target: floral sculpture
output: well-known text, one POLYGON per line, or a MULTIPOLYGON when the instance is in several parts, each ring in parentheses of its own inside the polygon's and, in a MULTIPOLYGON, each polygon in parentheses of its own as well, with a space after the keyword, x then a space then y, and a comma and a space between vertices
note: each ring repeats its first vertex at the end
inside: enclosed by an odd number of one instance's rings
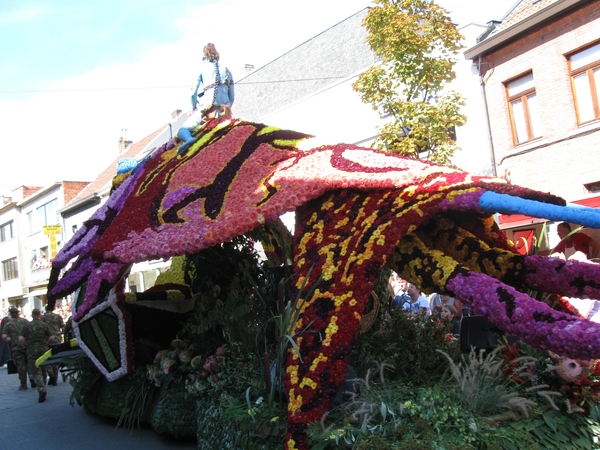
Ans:
POLYGON ((536 256, 520 256, 493 221, 493 213, 522 213, 553 220, 563 220, 600 228, 600 214, 594 210, 569 208, 559 197, 514 186, 501 179, 475 175, 371 149, 343 144, 310 148, 310 135, 238 120, 215 120, 197 134, 197 142, 182 153, 172 142, 161 147, 141 163, 115 178, 116 188, 105 205, 93 215, 54 258, 48 296, 50 303, 80 288, 74 308, 74 329, 81 346, 110 381, 131 372, 132 347, 121 281, 133 262, 190 254, 227 241, 267 223, 287 211, 296 211, 297 221, 293 246, 294 284, 298 293, 302 286, 311 286, 312 297, 303 302, 300 318, 291 332, 300 351, 289 350, 284 381, 288 399, 288 431, 285 448, 307 448, 306 426, 324 415, 345 377, 348 361, 366 302, 382 268, 386 265, 427 292, 451 294, 505 331, 531 345, 574 358, 600 358, 600 325, 553 309, 523 293, 529 288, 572 297, 600 298, 600 266, 536 256), (118 333, 119 342, 108 341, 102 331, 111 328, 118 333), (319 333, 302 333, 307 328, 319 333))

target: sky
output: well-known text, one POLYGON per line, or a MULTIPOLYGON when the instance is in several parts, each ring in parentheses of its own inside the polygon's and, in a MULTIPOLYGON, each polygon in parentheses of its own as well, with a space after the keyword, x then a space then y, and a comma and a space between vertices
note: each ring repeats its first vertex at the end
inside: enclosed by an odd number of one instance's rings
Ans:
MULTIPOLYGON (((57 181, 91 181, 118 156, 118 141, 121 137, 136 142, 168 123, 174 110, 189 111, 191 88, 196 81, 204 45, 209 41, 214 43, 236 80, 240 78, 245 63, 260 67, 373 3, 368 0, 169 0, 87 0, 83 2, 68 0, 0 0, 0 195, 6 195, 19 186, 47 186, 57 181)), ((458 25, 473 22, 485 23, 491 20, 500 20, 518 0, 438 0, 458 25)))

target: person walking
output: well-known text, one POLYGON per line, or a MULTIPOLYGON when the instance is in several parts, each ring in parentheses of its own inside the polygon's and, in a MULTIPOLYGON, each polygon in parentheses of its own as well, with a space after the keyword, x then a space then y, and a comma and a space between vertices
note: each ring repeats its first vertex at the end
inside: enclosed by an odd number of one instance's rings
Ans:
POLYGON ((11 305, 9 312, 11 319, 2 330, 2 340, 10 344, 13 362, 17 368, 20 383, 19 390, 27 390, 27 351, 26 346, 19 341, 19 337, 22 332, 24 327, 28 322, 26 319, 19 317, 21 311, 17 308, 11 305))
POLYGON ((48 344, 54 342, 54 337, 48 325, 41 320, 41 311, 37 308, 32 310, 32 320, 25 325, 22 333, 19 337, 19 341, 27 346, 27 352, 28 360, 27 365, 29 374, 34 380, 37 386, 39 396, 37 401, 41 403, 45 401, 47 395, 45 379, 45 376, 42 376, 42 369, 36 365, 36 360, 44 354, 49 349, 48 344))
MULTIPOLYGON (((63 318, 59 315, 53 312, 55 308, 48 305, 46 305, 46 311, 41 320, 48 325, 54 337, 54 343, 58 344, 62 343, 62 335, 65 324, 63 318)), ((58 375, 60 367, 60 364, 54 364, 46 367, 49 378, 48 385, 57 385, 58 375)))
MULTIPOLYGON (((10 347, 10 343, 0 338, 0 367, 5 365, 8 361, 12 359, 10 347)), ((10 314, 11 309, 14 306, 10 306, 8 310, 7 315, 3 317, 0 323, 0 336, 6 332, 4 330, 11 319, 10 314)))

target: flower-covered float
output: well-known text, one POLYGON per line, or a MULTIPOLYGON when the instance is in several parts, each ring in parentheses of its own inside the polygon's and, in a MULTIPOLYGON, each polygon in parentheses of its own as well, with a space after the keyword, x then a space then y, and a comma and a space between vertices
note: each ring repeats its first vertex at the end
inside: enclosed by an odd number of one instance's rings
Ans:
MULTIPOLYGON (((348 361, 367 301, 383 268, 390 268, 428 292, 448 293, 505 331, 538 349, 550 350, 568 358, 600 358, 600 325, 553 309, 523 293, 528 289, 581 298, 600 298, 600 266, 517 253, 494 222, 493 213, 521 213, 553 220, 563 220, 591 227, 600 227, 600 213, 594 210, 570 207, 559 197, 507 184, 503 179, 475 175, 371 149, 342 144, 310 148, 311 136, 239 120, 215 120, 197 134, 197 142, 182 153, 172 141, 159 148, 142 162, 115 177, 111 198, 85 224, 54 258, 48 293, 50 303, 79 289, 73 312, 74 332, 81 347, 109 382, 133 372, 134 350, 131 325, 123 283, 132 263, 200 252, 219 245, 273 221, 286 211, 296 211, 296 227, 292 243, 294 296, 308 285, 310 290, 290 333, 296 346, 289 345, 283 382, 288 399, 286 449, 307 449, 306 431, 309 423, 319 420, 327 411, 345 377, 348 361), (106 335, 120 337, 109 342, 106 335)), ((160 297, 180 300, 182 310, 189 310, 188 293, 176 283, 160 297)))

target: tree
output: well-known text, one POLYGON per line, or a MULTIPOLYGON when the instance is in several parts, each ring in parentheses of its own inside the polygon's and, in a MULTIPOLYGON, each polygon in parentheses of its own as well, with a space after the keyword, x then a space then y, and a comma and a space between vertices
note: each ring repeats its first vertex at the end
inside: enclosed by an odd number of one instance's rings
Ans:
POLYGON ((460 107, 465 104, 462 96, 454 91, 444 91, 444 86, 456 77, 453 68, 458 53, 462 46, 462 37, 450 19, 446 10, 435 4, 433 0, 374 0, 375 6, 371 8, 363 23, 368 32, 367 40, 372 49, 382 60, 381 64, 372 67, 360 76, 352 88, 361 94, 362 101, 371 104, 383 119, 388 116, 392 119, 383 126, 374 145, 378 148, 416 158, 426 159, 440 164, 449 165, 451 157, 458 147, 452 138, 454 128, 465 123, 466 117, 460 113, 460 107))

